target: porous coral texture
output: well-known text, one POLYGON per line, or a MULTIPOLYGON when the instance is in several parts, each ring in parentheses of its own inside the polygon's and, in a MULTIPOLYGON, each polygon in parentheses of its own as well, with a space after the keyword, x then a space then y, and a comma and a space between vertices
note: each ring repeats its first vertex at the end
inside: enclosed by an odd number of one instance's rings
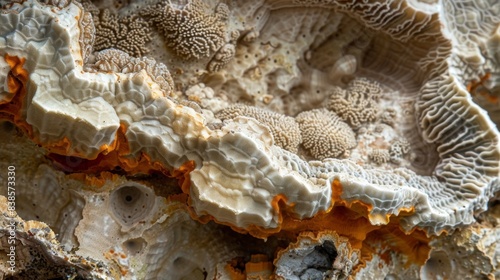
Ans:
POLYGON ((94 49, 97 51, 113 48, 119 49, 127 53, 132 56, 139 57, 143 56, 149 52, 149 49, 145 46, 151 39, 151 33, 149 24, 143 19, 137 16, 130 16, 120 17, 109 10, 106 9, 99 13, 99 18, 95 30, 95 40, 94 49))
POLYGON ((296 116, 296 120, 299 125, 303 140, 303 145, 311 154, 315 158, 320 159, 340 157, 341 156, 348 157, 349 150, 356 146, 355 134, 350 126, 344 122, 335 114, 323 109, 315 109, 315 110, 303 112, 296 116))
POLYGON ((174 7, 166 2, 149 7, 141 11, 141 15, 151 21, 160 31, 164 35, 167 45, 173 49, 179 56, 187 59, 196 58, 209 57, 222 46, 226 39, 226 23, 228 12, 227 6, 221 3, 215 11, 210 11, 206 4, 202 1, 198 0, 193 0, 182 7, 174 7))
POLYGON ((282 0, 234 1, 202 0, 52 1, 0 1, 0 212, 0 277, 21 279, 68 278, 119 279, 444 279, 459 275, 466 279, 499 278, 498 200, 500 187, 499 105, 500 63, 500 4, 495 1, 428 1, 410 0, 392 1, 282 0), (14 268, 6 254, 15 251, 14 268))
POLYGON ((157 63, 154 59, 145 57, 137 58, 131 57, 125 52, 115 49, 108 49, 95 53, 95 61, 91 67, 103 72, 117 72, 126 74, 129 73, 136 73, 145 70, 148 75, 152 78, 155 83, 157 83, 167 96, 174 95, 174 83, 167 66, 162 63, 157 63))
POLYGON ((362 78, 363 79, 355 79, 348 85, 347 89, 335 88, 330 96, 328 108, 340 116, 343 120, 347 122, 352 126, 356 128, 360 126, 363 123, 374 121, 378 113, 378 106, 377 102, 380 98, 381 93, 381 89, 378 84, 362 78))
POLYGON ((32 220, 27 222, 20 217, 8 205, 9 199, 4 196, 0 196, 0 251, 2 251, 2 256, 0 259, 0 276, 5 277, 12 275, 20 279, 49 279, 61 277, 75 277, 98 279, 104 279, 111 278, 118 275, 117 271, 112 271, 105 267, 99 267, 98 261, 90 258, 85 258, 65 251, 57 240, 56 236, 49 226, 42 222, 32 220))
POLYGON ((246 116, 251 117, 268 126, 272 135, 273 135, 274 143, 278 146, 289 151, 297 153, 298 146, 302 141, 301 132, 297 123, 294 118, 262 109, 243 105, 233 105, 218 112, 215 116, 222 120, 232 119, 238 116, 246 116))

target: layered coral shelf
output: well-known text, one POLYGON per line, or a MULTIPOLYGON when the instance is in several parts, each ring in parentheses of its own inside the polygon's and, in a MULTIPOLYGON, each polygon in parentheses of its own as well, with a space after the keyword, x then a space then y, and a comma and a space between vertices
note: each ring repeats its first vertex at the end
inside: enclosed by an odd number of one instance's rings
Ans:
POLYGON ((0 258, 0 275, 20 279, 67 277, 114 279, 447 279, 455 272, 469 278, 500 277, 500 238, 498 206, 500 158, 498 122, 500 6, 496 1, 319 1, 156 1, 31 0, 0 3, 0 71, 1 171, 8 175, 0 177, 0 251, 15 252, 16 258, 0 258))

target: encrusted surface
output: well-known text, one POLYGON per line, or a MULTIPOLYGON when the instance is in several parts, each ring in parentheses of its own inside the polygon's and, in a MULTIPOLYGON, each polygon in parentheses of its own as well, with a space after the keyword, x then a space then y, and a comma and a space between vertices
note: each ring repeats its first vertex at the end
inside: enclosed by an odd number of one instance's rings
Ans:
POLYGON ((25 248, 53 256, 33 266, 16 266, 19 278, 38 269, 42 274, 57 265, 63 274, 100 273, 101 277, 155 279, 159 274, 178 279, 282 277, 288 279, 388 278, 406 274, 407 278, 448 278, 454 270, 470 278, 498 276, 498 234, 494 209, 498 199, 500 160, 498 123, 500 4, 495 1, 394 1, 163 1, 31 1, 0 2, 0 117, 2 125, 1 195, 8 196, 9 168, 16 169, 16 220, 31 225, 40 225, 56 233, 58 242, 48 244, 49 236, 32 239, 27 228, 16 230, 16 238, 26 240, 25 248), (99 262, 99 270, 79 267, 71 257, 99 262), (291 254, 277 253, 282 248, 291 254))

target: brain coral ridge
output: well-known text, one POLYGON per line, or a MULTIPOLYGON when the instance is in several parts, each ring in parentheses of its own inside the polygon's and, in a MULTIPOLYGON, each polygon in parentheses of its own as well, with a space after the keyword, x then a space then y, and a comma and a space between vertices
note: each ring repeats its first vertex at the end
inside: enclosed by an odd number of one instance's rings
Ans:
MULTIPOLYGON (((372 56, 366 55, 359 71, 398 89, 406 97, 412 99, 412 124, 402 128, 418 132, 418 139, 410 139, 409 147, 416 142, 434 146, 438 159, 431 173, 422 175, 408 168, 382 169, 349 157, 358 144, 353 128, 374 120, 371 116, 362 116, 364 105, 372 115, 375 102, 382 102, 380 85, 356 78, 337 95, 335 104, 365 104, 348 113, 331 104, 326 108, 309 109, 292 117, 250 106, 233 105, 214 115, 182 104, 173 93, 174 81, 166 65, 155 59, 131 56, 123 51, 110 49, 92 54, 85 65, 89 42, 82 41, 82 20, 88 21, 79 5, 72 3, 55 7, 34 1, 24 1, 10 6, 0 14, 0 110, 0 116, 17 115, 11 119, 34 141, 50 153, 93 162, 105 162, 106 155, 115 155, 124 163, 131 164, 141 158, 174 174, 184 171, 182 189, 184 193, 173 198, 187 203, 193 217, 212 220, 261 237, 280 231, 285 219, 314 221, 315 217, 327 213, 340 204, 348 207, 355 203, 366 206, 366 217, 371 225, 382 226, 394 221, 391 217, 400 215, 396 221, 407 232, 418 229, 431 236, 475 223, 475 215, 485 210, 500 188, 498 180, 500 164, 499 132, 484 110, 472 100, 453 56, 468 56, 463 53, 453 54, 453 34, 441 30, 435 6, 414 1, 398 1, 386 3, 387 9, 373 14, 368 1, 329 1, 318 3, 311 1, 268 1, 263 9, 277 10, 297 6, 327 6, 339 10, 360 21, 379 35, 372 39, 372 56), (387 47, 400 50, 411 46, 414 51, 392 61, 387 47), (208 123, 218 118, 224 120, 223 126, 208 123), (388 59, 381 68, 379 59, 388 59)), ((192 1, 183 6, 160 4, 142 10, 142 16, 151 20, 177 55, 188 59, 207 58, 224 46, 228 19, 231 12, 223 3, 212 10, 199 1, 192 1)), ((340 244, 335 234, 316 244, 329 252, 321 258, 332 262, 333 244, 340 244)), ((303 250, 297 250, 298 270, 317 275, 308 262, 302 262, 303 250)), ((352 272, 345 264, 337 266, 343 277, 352 272)), ((144 194, 154 195, 149 188, 133 185, 144 194)), ((357 261, 346 248, 345 262, 357 261)), ((270 42, 266 48, 278 50, 281 46, 270 42)), ((284 58, 277 56, 271 63, 282 63, 284 58)), ((119 216, 129 229, 127 216, 119 216)), ((286 268, 289 261, 285 255, 282 267, 286 268)), ((217 80, 223 80, 232 74, 226 73, 217 80)), ((134 224, 142 223, 140 214, 134 224)), ((238 62, 224 62, 225 67, 238 62)))

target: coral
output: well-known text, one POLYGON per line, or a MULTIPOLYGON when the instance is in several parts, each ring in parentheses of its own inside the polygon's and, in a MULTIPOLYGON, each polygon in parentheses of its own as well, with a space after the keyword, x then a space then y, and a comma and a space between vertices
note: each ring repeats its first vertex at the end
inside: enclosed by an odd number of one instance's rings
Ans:
POLYGON ((105 1, 25 0, 0 3, 0 166, 0 192, 8 197, 0 197, 0 250, 17 252, 16 268, 12 272, 5 254, 0 254, 0 273, 4 278, 207 279, 297 278, 374 279, 451 277, 455 271, 465 278, 498 277, 498 212, 500 160, 497 101, 500 76, 498 4, 461 1, 306 1, 294 0, 224 1, 105 1), (14 249, 8 248, 9 237, 17 242, 14 249))
POLYGON ((84 12, 81 18, 80 23, 80 28, 82 31, 80 38, 80 43, 82 50, 82 54, 85 64, 93 51, 96 36, 96 32, 94 24, 91 13, 87 12, 84 12))
POLYGON ((145 45, 152 39, 149 24, 141 18, 137 16, 132 16, 120 17, 109 10, 106 9, 99 13, 99 19, 97 22, 95 30, 95 41, 94 50, 99 51, 111 48, 115 48, 123 51, 134 57, 142 57, 150 51, 145 45))
POLYGON ((112 215, 122 227, 122 230, 126 231, 135 226, 140 222, 145 220, 150 214, 155 207, 154 192, 150 189, 139 184, 129 184, 120 186, 111 193, 109 198, 111 211, 112 215))
POLYGON ((410 151, 410 144, 404 139, 398 139, 392 143, 389 149, 389 152, 390 160, 395 163, 399 163, 404 155, 408 154, 410 151))
MULTIPOLYGON (((226 27, 225 20, 227 19, 229 10, 225 4, 220 3, 214 13, 210 13, 207 6, 201 1, 197 0, 193 0, 180 9, 175 7, 167 3, 161 3, 145 9, 140 12, 141 16, 151 21, 156 28, 164 35, 167 45, 173 49, 177 55, 186 59, 209 57, 223 45, 226 39, 226 27)), ((220 54, 222 61, 223 54, 229 52, 226 50, 220 54)))
POLYGON ((429 258, 424 266, 420 269, 420 279, 432 279, 438 277, 447 278, 457 273, 460 275, 481 275, 486 278, 490 278, 494 279, 499 276, 499 272, 500 265, 498 261, 500 254, 500 248, 496 241, 500 232, 498 225, 500 218, 497 206, 493 206, 493 210, 497 212, 487 213, 487 217, 491 219, 493 223, 483 221, 472 227, 458 231, 450 235, 431 242, 432 249, 429 258))
MULTIPOLYGON (((168 201, 154 192, 160 190, 163 194, 170 193, 177 194, 177 181, 161 177, 160 183, 144 178, 134 181, 112 173, 101 174, 104 180, 93 176, 87 177, 88 182, 78 179, 85 174, 75 173, 68 175, 47 165, 48 159, 44 157, 44 149, 32 145, 31 141, 18 133, 12 125, 2 122, 1 152, 8 162, 16 167, 16 212, 8 211, 6 197, 0 196, 0 237, 0 250, 9 252, 8 238, 11 220, 16 222, 16 276, 25 279, 36 277, 40 279, 77 276, 87 279, 118 279, 134 275, 143 279, 154 279, 160 277, 176 278, 202 275, 215 276, 217 265, 222 266, 241 251, 235 236, 230 236, 218 225, 204 226, 191 219, 185 205, 177 201, 168 201), (14 152, 14 147, 23 147, 20 152, 14 152), (207 250, 197 251, 201 247, 206 246, 207 250), (231 246, 224 243, 231 240, 231 246)), ((68 168, 77 168, 85 163, 81 158, 65 158, 55 162, 68 168)), ((6 272, 10 265, 0 258, 0 274, 6 272)), ((1 162, 0 167, 7 170, 7 165, 1 162)))
POLYGON ((391 158, 390 152, 385 149, 375 149, 369 154, 369 158, 375 163, 381 165, 379 164, 387 163, 391 158))
POLYGON ((330 96, 328 108, 340 116, 345 121, 354 127, 359 127, 361 124, 374 121, 378 113, 378 106, 377 102, 379 99, 382 92, 380 86, 376 83, 363 78, 357 78, 350 82, 347 89, 335 88, 330 96))
POLYGON ((380 117, 382 123, 388 124, 389 125, 393 127, 396 122, 397 112, 392 108, 385 108, 380 117))
POLYGON ((356 72, 357 68, 357 60, 355 56, 353 55, 345 55, 335 62, 330 71, 328 74, 330 79, 340 81, 342 77, 351 76, 356 72))
POLYGON ((0 262, 0 275, 5 276, 15 274, 18 279, 28 279, 32 278, 43 279, 77 277, 97 279, 107 279, 113 276, 113 272, 101 266, 98 261, 88 258, 83 258, 74 254, 66 252, 61 248, 60 243, 56 240, 56 236, 49 226, 43 222, 33 221, 26 221, 17 215, 16 212, 7 207, 8 201, 7 197, 0 196, 0 249, 3 253, 0 262))
POLYGON ((324 109, 317 109, 315 110, 303 112, 296 116, 296 120, 299 125, 303 141, 302 145, 310 152, 313 157, 321 160, 327 158, 333 158, 345 155, 353 148, 357 145, 355 134, 352 129, 335 114, 324 109))
POLYGON ((208 66, 208 70, 212 72, 221 70, 225 65, 229 63, 230 60, 234 57, 235 53, 235 45, 231 44, 226 44, 218 50, 215 55, 213 59, 209 62, 208 66))
POLYGON ((278 146, 286 150, 293 152, 297 152, 298 145, 302 142, 301 131, 295 119, 293 118, 262 109, 243 105, 233 105, 218 112, 215 116, 222 120, 233 119, 239 116, 246 116, 254 118, 261 123, 268 126, 272 135, 273 135, 274 143, 278 146))
POLYGON ((137 58, 129 56, 128 54, 122 51, 114 49, 106 49, 95 54, 95 60, 93 67, 103 72, 117 72, 126 74, 129 73, 137 73, 143 70, 157 83, 167 96, 174 95, 174 83, 169 71, 168 71, 167 66, 162 63, 158 63, 153 59, 145 57, 137 58))

